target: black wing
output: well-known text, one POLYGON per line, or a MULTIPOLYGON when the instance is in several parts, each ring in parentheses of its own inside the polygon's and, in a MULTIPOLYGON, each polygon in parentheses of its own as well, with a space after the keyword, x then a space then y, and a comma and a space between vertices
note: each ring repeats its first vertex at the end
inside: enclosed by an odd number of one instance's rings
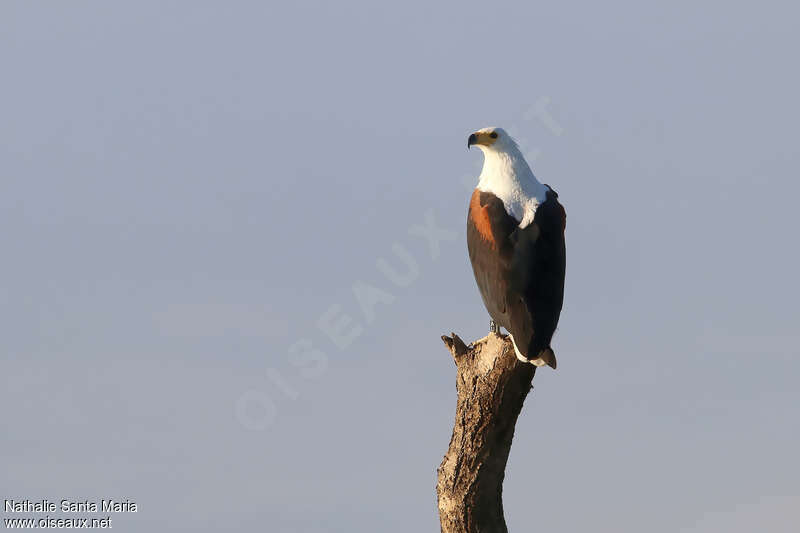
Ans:
POLYGON ((513 334, 518 347, 526 356, 533 358, 549 346, 558 322, 563 302, 566 256, 564 234, 566 216, 563 208, 557 199, 557 194, 551 189, 548 193, 546 201, 538 206, 533 222, 523 229, 517 228, 509 237, 513 250, 510 265, 507 301, 511 309, 508 330, 513 334))

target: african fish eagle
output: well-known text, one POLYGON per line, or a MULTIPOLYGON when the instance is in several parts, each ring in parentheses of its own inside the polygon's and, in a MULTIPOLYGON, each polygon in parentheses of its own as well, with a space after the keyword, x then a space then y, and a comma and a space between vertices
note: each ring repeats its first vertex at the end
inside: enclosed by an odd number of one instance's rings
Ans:
POLYGON ((490 329, 497 333, 500 325, 509 332, 517 357, 524 362, 556 368, 556 358, 550 343, 559 319, 563 302, 566 254, 564 234, 566 215, 555 191, 537 180, 516 143, 503 128, 490 127, 479 130, 469 136, 468 147, 477 146, 484 153, 484 162, 477 186, 471 197, 467 225, 467 243, 474 274, 485 306, 491 318, 490 329))

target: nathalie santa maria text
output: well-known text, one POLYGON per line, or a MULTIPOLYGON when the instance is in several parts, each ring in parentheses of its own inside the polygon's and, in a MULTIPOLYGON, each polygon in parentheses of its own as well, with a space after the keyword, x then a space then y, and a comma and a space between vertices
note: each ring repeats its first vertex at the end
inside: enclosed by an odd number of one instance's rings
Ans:
POLYGON ((122 500, 102 499, 98 502, 89 500, 77 501, 62 499, 58 503, 47 499, 34 501, 28 500, 7 500, 4 500, 4 511, 18 513, 39 513, 43 512, 52 513, 58 511, 66 513, 83 512, 138 512, 138 506, 134 501, 128 500, 122 500))

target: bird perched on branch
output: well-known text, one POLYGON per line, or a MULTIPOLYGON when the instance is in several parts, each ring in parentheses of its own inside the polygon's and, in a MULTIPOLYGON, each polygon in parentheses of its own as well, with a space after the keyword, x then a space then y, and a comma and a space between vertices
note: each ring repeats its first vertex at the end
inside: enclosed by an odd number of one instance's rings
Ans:
POLYGON ((490 127, 479 130, 469 136, 468 147, 477 146, 484 153, 484 163, 477 186, 470 200, 467 225, 468 250, 474 273, 484 304, 491 318, 490 329, 497 333, 500 325, 508 331, 519 359, 537 366, 548 365, 556 369, 556 357, 550 343, 559 319, 563 301, 566 257, 564 234, 566 215, 555 191, 537 180, 516 143, 503 128, 490 127))

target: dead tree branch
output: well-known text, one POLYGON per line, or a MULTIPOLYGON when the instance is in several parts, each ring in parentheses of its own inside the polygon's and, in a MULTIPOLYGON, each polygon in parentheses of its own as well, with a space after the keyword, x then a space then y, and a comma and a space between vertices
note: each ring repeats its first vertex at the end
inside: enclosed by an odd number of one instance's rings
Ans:
POLYGON ((457 406, 454 426, 449 448, 438 470, 437 494, 442 533, 507 533, 502 506, 502 485, 517 418, 532 384, 535 369, 533 365, 519 362, 515 356, 511 341, 503 336, 491 333, 486 337, 468 346, 456 335, 441 337, 454 358, 457 369, 457 406))

